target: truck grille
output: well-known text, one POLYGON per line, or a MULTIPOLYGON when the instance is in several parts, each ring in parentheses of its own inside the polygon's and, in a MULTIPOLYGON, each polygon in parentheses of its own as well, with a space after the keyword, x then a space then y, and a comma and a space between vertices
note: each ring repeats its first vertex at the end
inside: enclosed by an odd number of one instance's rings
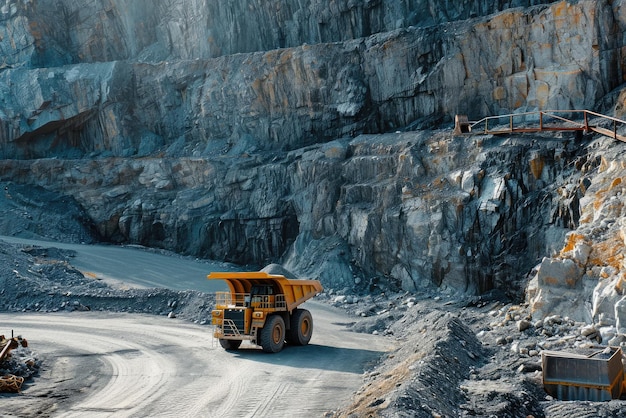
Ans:
POLYGON ((223 333, 226 335, 238 335, 244 332, 244 311, 235 309, 226 309, 224 312, 223 333))

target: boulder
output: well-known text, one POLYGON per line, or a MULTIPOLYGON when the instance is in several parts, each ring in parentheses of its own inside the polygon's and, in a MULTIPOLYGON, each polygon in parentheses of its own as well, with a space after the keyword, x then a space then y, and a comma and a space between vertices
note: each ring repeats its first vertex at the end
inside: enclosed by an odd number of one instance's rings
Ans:
POLYGON ((587 307, 588 296, 584 289, 582 278, 582 271, 572 259, 555 259, 546 257, 542 261, 536 275, 536 288, 533 292, 533 296, 529 301, 530 308, 534 319, 543 319, 552 315, 566 316, 576 321, 590 321, 591 315, 587 307))
POLYGON ((572 259, 556 259, 544 257, 537 273, 538 282, 539 288, 552 288, 561 287, 567 289, 580 289, 582 286, 582 271, 572 259))

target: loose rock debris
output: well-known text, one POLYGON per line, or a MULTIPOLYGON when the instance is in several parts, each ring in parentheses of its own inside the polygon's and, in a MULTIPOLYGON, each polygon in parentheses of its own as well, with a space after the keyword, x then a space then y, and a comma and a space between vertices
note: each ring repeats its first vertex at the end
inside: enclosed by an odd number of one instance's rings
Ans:
POLYGON ((20 391, 25 380, 25 377, 29 377, 33 375, 38 367, 38 361, 33 357, 28 349, 28 341, 20 336, 6 339, 4 335, 0 335, 0 392, 5 392, 16 393, 20 391))
POLYGON ((329 417, 511 417, 547 417, 558 418, 604 416, 620 416, 626 405, 624 399, 605 402, 571 401, 566 404, 548 395, 543 386, 541 359, 542 351, 584 352, 598 345, 597 335, 580 331, 588 325, 556 314, 541 321, 533 321, 527 305, 505 300, 483 300, 479 303, 455 296, 396 294, 360 297, 358 303, 346 303, 343 299, 333 298, 331 303, 356 314, 366 313, 350 327, 359 331, 386 335, 395 342, 397 348, 386 355, 364 375, 365 385, 355 394, 350 407, 329 413, 329 417))

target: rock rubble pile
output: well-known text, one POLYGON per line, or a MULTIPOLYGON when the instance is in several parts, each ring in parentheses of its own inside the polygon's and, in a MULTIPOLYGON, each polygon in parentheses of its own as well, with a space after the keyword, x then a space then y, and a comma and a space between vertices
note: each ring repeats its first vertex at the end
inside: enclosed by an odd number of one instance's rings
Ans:
MULTIPOLYGON (((349 327, 356 331, 385 335, 399 346, 365 374, 365 386, 354 395, 352 406, 328 415, 335 417, 375 416, 388 417, 406 416, 425 417, 439 416, 531 417, 550 417, 555 418, 601 416, 619 416, 625 401, 597 402, 577 401, 563 402, 552 398, 543 388, 541 360, 543 350, 586 354, 603 350, 602 335, 594 325, 555 314, 539 320, 533 320, 529 305, 508 301, 504 298, 469 298, 461 299, 433 294, 414 295, 403 293, 390 293, 376 296, 352 297, 345 295, 329 297, 329 302, 354 314, 356 319, 349 327)), ((617 345, 626 346, 622 341, 613 340, 617 345)))

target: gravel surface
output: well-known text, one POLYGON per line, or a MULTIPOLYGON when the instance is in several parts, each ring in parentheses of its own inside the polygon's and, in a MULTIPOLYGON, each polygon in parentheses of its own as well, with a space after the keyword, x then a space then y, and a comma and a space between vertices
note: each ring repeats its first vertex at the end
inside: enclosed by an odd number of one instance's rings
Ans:
MULTIPOLYGON (((347 314, 342 310, 324 304, 306 303, 316 319, 316 331, 310 345, 296 348, 288 347, 279 354, 269 356, 247 343, 236 353, 225 352, 212 337, 208 321, 213 303, 212 294, 198 291, 175 291, 157 288, 145 289, 121 288, 123 283, 106 281, 84 275, 72 267, 64 258, 74 259, 66 250, 28 246, 19 248, 0 243, 5 262, 12 262, 15 271, 4 275, 0 329, 4 332, 16 331, 28 338, 33 351, 26 354, 38 365, 30 371, 21 394, 0 394, 3 417, 66 416, 171 416, 175 415, 236 417, 243 416, 273 416, 273 408, 293 414, 308 410, 308 416, 320 416, 333 407, 346 404, 352 392, 360 386, 364 368, 379 358, 389 345, 387 338, 349 332, 342 323, 347 314)), ((10 361, 5 363, 8 372, 21 373, 26 359, 21 350, 14 350, 10 361)), ((196 261, 172 255, 170 263, 183 270, 196 261)), ((130 263, 128 258, 121 258, 119 265, 122 273, 130 263)), ((128 249, 129 258, 134 258, 135 252, 128 249)), ((148 258, 157 259, 157 253, 148 258)))
POLYGON ((334 296, 335 304, 355 314, 358 319, 351 326, 354 330, 384 335, 397 342, 397 348, 384 356, 376 367, 365 375, 365 385, 355 396, 350 407, 336 413, 334 417, 536 417, 605 417, 622 416, 626 401, 594 402, 581 401, 565 402, 555 400, 544 391, 542 378, 541 359, 542 350, 584 353, 598 349, 597 336, 592 334, 585 336, 580 333, 587 326, 556 315, 533 323, 525 305, 487 297, 459 298, 428 294, 419 295, 397 294, 360 298, 352 297, 358 303, 348 303, 341 297, 334 296))
POLYGON ((47 313, 0 313, 0 325, 21 331, 30 338, 30 344, 42 363, 37 375, 28 380, 21 394, 0 394, 1 416, 25 418, 38 417, 170 417, 174 416, 238 418, 248 416, 268 417, 281 416, 322 416, 331 408, 346 404, 352 394, 361 384, 363 370, 388 348, 387 338, 350 332, 338 324, 346 314, 326 305, 307 302, 305 306, 312 311, 316 329, 310 344, 304 347, 287 347, 279 353, 270 355, 246 342, 235 352, 225 351, 211 336, 211 327, 156 315, 101 312, 47 313))

